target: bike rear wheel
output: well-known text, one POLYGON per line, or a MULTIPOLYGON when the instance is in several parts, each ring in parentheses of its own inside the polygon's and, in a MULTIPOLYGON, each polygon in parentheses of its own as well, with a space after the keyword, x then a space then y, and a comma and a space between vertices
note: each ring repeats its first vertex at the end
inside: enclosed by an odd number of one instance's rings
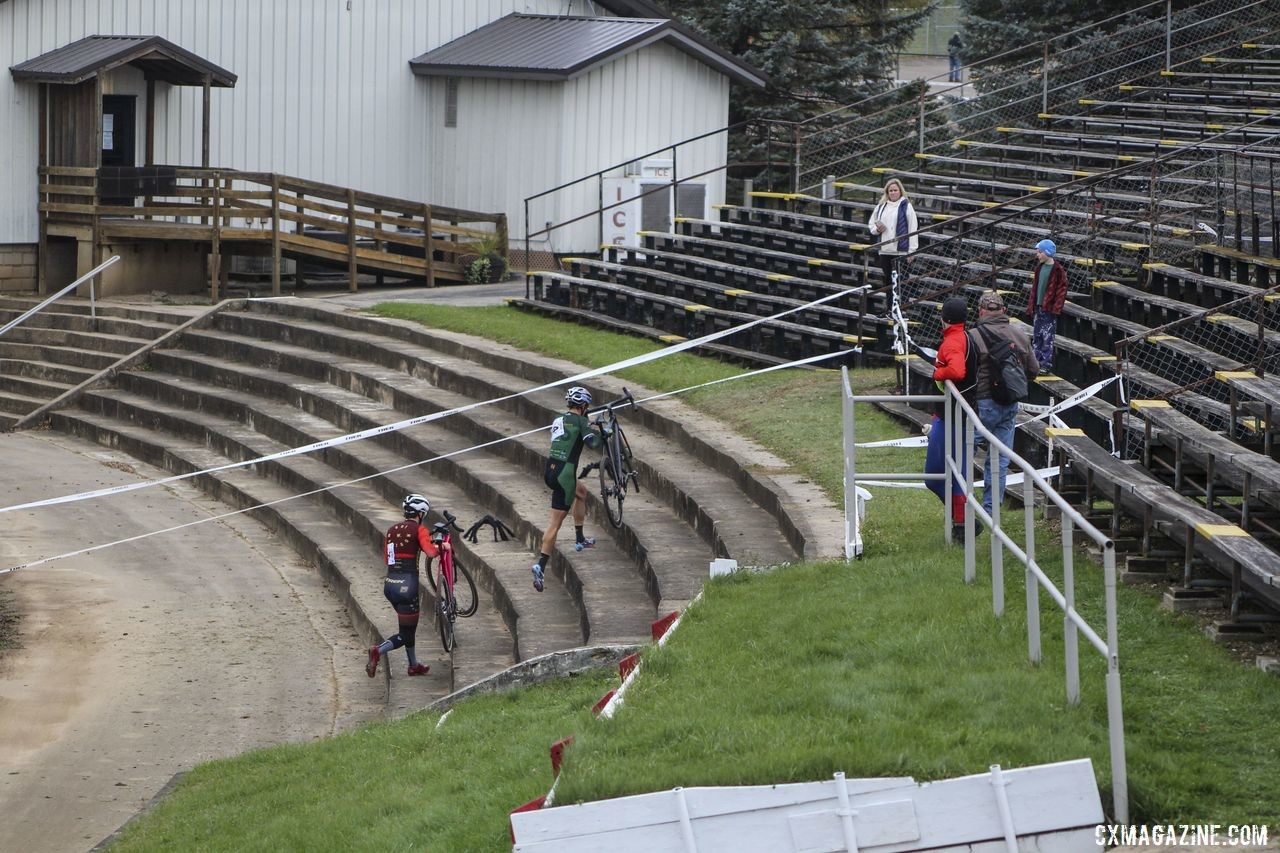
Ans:
POLYGON ((616 463, 610 451, 606 450, 600 464, 599 472, 600 476, 601 496, 609 522, 616 528, 622 527, 623 502, 624 495, 623 483, 619 483, 616 477, 616 463))
POLYGON ((455 641, 453 621, 449 617, 449 610, 446 598, 442 596, 437 600, 436 617, 443 648, 446 653, 451 653, 455 646, 455 641))
POLYGON ((475 614, 478 608, 478 598, 476 586, 473 578, 463 564, 455 558, 453 564, 455 574, 454 585, 454 592, 456 615, 462 617, 469 617, 475 614))

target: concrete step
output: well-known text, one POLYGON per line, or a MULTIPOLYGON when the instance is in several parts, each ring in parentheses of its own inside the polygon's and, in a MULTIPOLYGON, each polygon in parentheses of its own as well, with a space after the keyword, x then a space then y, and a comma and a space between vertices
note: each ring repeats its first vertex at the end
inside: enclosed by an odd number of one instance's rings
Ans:
MULTIPOLYGON (((314 496, 298 497, 296 492, 244 468, 198 476, 194 482, 213 496, 238 509, 254 508, 248 513, 269 526, 322 572, 337 595, 346 603, 365 644, 371 644, 395 632, 395 615, 381 593, 384 571, 376 551, 371 554, 367 543, 355 541, 347 525, 334 519, 314 496)), ((459 643, 452 660, 441 650, 431 613, 425 611, 417 633, 419 658, 432 666, 430 676, 410 679, 403 676, 403 656, 394 655, 388 708, 393 712, 421 708, 443 695, 514 663, 508 652, 509 642, 494 644, 483 639, 506 636, 502 621, 483 596, 478 613, 459 626, 459 643)), ((121 450, 158 467, 181 474, 224 466, 234 461, 202 445, 106 415, 79 410, 53 412, 54 427, 121 450)))
POLYGON ((95 373, 116 363, 120 358, 118 354, 45 343, 27 343, 11 340, 8 335, 0 339, 0 359, 24 361, 40 361, 90 370, 95 373))
MULTIPOLYGON (((649 403, 625 416, 693 455, 707 466, 728 476, 736 488, 775 518, 768 529, 781 531, 793 551, 810 559, 835 558, 842 554, 843 516, 817 486, 795 473, 779 458, 726 429, 672 398, 649 403)), ((525 381, 527 387, 552 382, 582 371, 580 366, 472 336, 424 327, 420 323, 371 317, 311 299, 251 303, 245 308, 255 314, 280 317, 292 324, 306 319, 338 327, 348 333, 370 333, 425 347, 464 361, 468 371, 479 365, 525 381)), ((610 377, 602 377, 587 384, 601 397, 619 397, 623 383, 610 377)), ((548 411, 558 414, 563 401, 554 393, 548 411)), ((650 395, 641 388, 638 396, 650 395)))
MULTIPOLYGON (((519 660, 583 644, 586 640, 583 618, 563 585, 554 585, 540 597, 531 589, 529 549, 519 541, 469 543, 458 539, 455 552, 492 597, 515 642, 514 657, 519 660)), ((253 425, 254 429, 287 446, 299 446, 339 436, 347 432, 313 414, 265 397, 209 385, 202 381, 158 370, 122 373, 119 378, 120 389, 189 411, 208 412, 253 425)), ((369 477, 368 484, 394 506, 406 492, 425 492, 437 510, 448 509, 466 526, 493 511, 429 467, 380 476, 374 475, 403 468, 413 460, 427 458, 430 452, 418 447, 412 458, 397 453, 373 439, 327 449, 323 458, 348 478, 369 477), (431 475, 424 486, 423 475, 431 475)), ((234 364, 209 365, 213 375, 225 378, 238 376, 234 364)), ((181 360, 182 354, 159 353, 159 365, 181 360)), ((368 404, 368 400, 350 395, 356 403, 368 404)), ((504 521, 515 525, 516 519, 506 515, 504 521)))
POLYGON ((78 385, 97 374, 95 370, 41 361, 0 358, 0 376, 19 376, 62 383, 72 386, 78 385))
POLYGON ((18 394, 38 399, 42 404, 59 396, 75 386, 71 384, 33 377, 6 375, 0 372, 0 391, 18 394))
POLYGON ((17 391, 5 389, 0 383, 0 412, 15 416, 14 422, 44 404, 45 399, 17 391))
POLYGON ((149 343, 151 339, 112 334, 74 331, 58 328, 47 328, 29 327, 24 324, 8 331, 2 340, 13 343, 76 348, 122 356, 134 352, 149 343))
MULTIPOLYGON (((255 393, 275 395, 293 401, 308 393, 323 393, 330 384, 363 392, 342 402, 314 400, 304 403, 350 432, 396 422, 407 417, 474 403, 473 399, 442 390, 421 379, 363 362, 324 360, 311 350, 283 345, 264 346, 255 339, 220 331, 189 333, 183 340, 209 360, 201 372, 191 363, 185 368, 164 360, 178 357, 172 352, 153 353, 153 363, 186 375, 197 375, 220 384, 231 375, 244 382, 244 371, 234 372, 230 362, 267 364, 247 386, 255 393), (281 386, 280 371, 304 371, 313 381, 300 390, 294 381, 281 386), (392 401, 401 414, 378 407, 370 408, 370 399, 392 401), (203 355, 211 351, 227 358, 203 355)), ((668 509, 654 502, 647 492, 629 497, 624 528, 615 532, 605 519, 597 498, 589 493, 588 506, 597 529, 613 535, 631 556, 654 602, 666 609, 678 607, 695 595, 706 575, 706 565, 714 554, 668 509), (649 558, 655 548, 663 555, 661 561, 649 558)), ((530 520, 527 527, 511 525, 536 554, 544 528, 540 521, 547 507, 547 492, 542 482, 546 440, 538 436, 502 442, 484 457, 508 459, 479 466, 488 473, 477 478, 467 461, 471 453, 440 462, 450 479, 489 506, 509 506, 503 513, 530 520), (513 462, 523 474, 494 485, 492 478, 510 470, 513 462), (514 498, 516 487, 529 503, 522 510, 514 498)), ((474 445, 502 440, 536 425, 512 423, 512 416, 488 407, 413 428, 411 446, 398 449, 404 455, 417 458, 459 453, 474 445)), ((558 550, 550 567, 577 589, 571 555, 558 550)))
MULTIPOLYGON (((94 306, 97 316, 176 326, 207 310, 207 306, 169 306, 139 305, 98 300, 94 306)), ((89 300, 75 297, 64 297, 34 316, 50 313, 67 315, 88 316, 92 314, 89 300)), ((22 313, 39 304, 40 299, 17 297, 0 297, 0 310, 10 310, 22 313)))
MULTIPOLYGON (((778 529, 777 521, 765 509, 744 496, 733 480, 711 466, 704 465, 666 437, 653 434, 623 415, 643 487, 678 512, 719 555, 733 556, 745 562, 771 564, 795 560, 798 555, 778 529)), ((463 396, 470 402, 515 394, 529 386, 507 374, 437 350, 408 343, 388 343, 384 336, 352 331, 341 332, 324 324, 297 319, 268 321, 251 313, 233 313, 218 318, 217 327, 239 334, 273 340, 284 334, 295 344, 337 355, 374 361, 397 372, 410 360, 409 370, 437 387, 463 396)), ((524 396, 458 416, 457 423, 471 422, 468 437, 477 440, 492 440, 483 435, 485 422, 499 428, 498 435, 509 433, 505 422, 513 415, 532 427, 547 425, 563 411, 562 392, 554 389, 524 396), (493 416, 492 410, 501 408, 509 414, 493 416)), ((525 454, 524 463, 540 474, 546 458, 542 437, 519 442, 533 451, 525 454)), ((417 406, 396 406, 412 412, 417 406)))
MULTIPOLYGON (((86 314, 55 312, 51 308, 28 317, 16 329, 41 329, 83 333, 100 333, 149 340, 153 340, 176 328, 177 324, 120 317, 99 313, 96 319, 86 314)), ((16 318, 24 312, 17 308, 6 308, 0 305, 0 327, 16 318)))

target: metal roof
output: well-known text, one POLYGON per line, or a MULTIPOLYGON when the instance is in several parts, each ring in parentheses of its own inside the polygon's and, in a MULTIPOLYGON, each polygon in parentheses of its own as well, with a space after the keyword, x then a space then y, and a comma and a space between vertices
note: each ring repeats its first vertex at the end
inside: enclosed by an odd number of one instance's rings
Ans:
POLYGON ((488 77, 551 80, 565 80, 651 44, 665 41, 739 82, 763 87, 766 77, 740 60, 706 42, 701 36, 670 19, 556 16, 512 13, 409 61, 415 74, 425 76, 488 77))
POLYGON ((11 67, 14 80, 69 84, 79 83, 120 65, 130 64, 141 69, 151 78, 177 85, 202 85, 207 74, 213 87, 233 87, 237 79, 236 75, 159 36, 94 35, 76 41, 11 67))

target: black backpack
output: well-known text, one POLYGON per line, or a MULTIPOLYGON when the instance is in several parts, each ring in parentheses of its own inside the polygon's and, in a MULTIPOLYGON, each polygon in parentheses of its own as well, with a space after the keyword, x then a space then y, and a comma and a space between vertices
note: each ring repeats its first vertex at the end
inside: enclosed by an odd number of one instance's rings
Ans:
POLYGON ((998 403, 1006 405, 1018 402, 1025 398, 1028 392, 1028 380, 1022 357, 1009 339, 994 334, 981 325, 975 328, 981 334, 986 346, 990 381, 991 399, 998 403))

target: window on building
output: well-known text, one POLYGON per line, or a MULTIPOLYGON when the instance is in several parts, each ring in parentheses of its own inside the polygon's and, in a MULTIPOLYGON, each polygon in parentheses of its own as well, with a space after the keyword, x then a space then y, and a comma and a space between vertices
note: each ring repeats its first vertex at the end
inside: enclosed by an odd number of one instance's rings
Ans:
POLYGON ((458 96, 458 78, 450 77, 446 78, 445 91, 445 127, 452 128, 457 128, 458 96))

